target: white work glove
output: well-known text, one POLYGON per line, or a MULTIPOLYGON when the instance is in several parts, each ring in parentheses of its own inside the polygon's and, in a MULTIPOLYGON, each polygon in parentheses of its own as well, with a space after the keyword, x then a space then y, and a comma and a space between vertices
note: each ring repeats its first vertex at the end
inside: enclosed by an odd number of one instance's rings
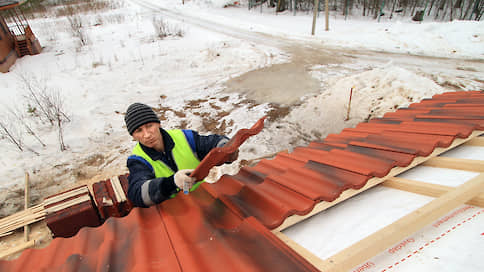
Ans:
POLYGON ((184 169, 180 170, 174 174, 174 181, 177 187, 178 187, 183 190, 186 195, 190 189, 194 183, 195 183, 196 179, 195 177, 191 177, 189 176, 193 171, 193 169, 184 169))

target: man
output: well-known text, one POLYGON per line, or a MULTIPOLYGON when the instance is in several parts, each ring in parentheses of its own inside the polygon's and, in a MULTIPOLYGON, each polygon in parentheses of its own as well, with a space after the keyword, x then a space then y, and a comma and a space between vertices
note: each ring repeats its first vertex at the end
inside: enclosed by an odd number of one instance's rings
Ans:
MULTIPOLYGON (((146 207, 160 203, 176 195, 184 186, 195 190, 201 182, 196 183, 195 178, 189 176, 201 161, 213 148, 222 146, 230 140, 225 136, 215 135, 203 136, 192 130, 165 130, 161 127, 160 122, 154 111, 147 104, 135 103, 128 107, 125 117, 127 129, 137 143, 127 161, 127 166, 130 172, 129 179, 128 198, 137 206, 146 207)), ((238 158, 238 152, 234 152, 227 162, 232 162, 238 158)))

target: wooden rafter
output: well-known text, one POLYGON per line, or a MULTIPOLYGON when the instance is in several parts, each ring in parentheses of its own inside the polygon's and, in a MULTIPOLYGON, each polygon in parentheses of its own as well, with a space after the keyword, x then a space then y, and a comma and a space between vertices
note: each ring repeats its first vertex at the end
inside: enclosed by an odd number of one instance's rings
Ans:
POLYGON ((442 168, 446 168, 460 170, 478 172, 484 172, 484 161, 467 159, 456 158, 446 157, 435 157, 430 159, 423 163, 424 166, 438 167, 442 168))
MULTIPOLYGON (((454 187, 447 186, 406 179, 396 177, 392 177, 383 182, 382 185, 391 188, 410 192, 433 197, 439 197, 448 192, 454 189, 454 187)), ((484 207, 484 193, 481 193, 465 203, 471 205, 480 207, 484 207)))

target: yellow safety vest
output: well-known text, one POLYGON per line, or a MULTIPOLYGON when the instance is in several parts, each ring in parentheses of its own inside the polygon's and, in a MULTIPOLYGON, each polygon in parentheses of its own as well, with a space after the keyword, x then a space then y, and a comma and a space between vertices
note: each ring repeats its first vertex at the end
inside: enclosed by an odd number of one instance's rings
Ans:
MULTIPOLYGON (((174 147, 172 150, 172 155, 177 166, 179 170, 186 169, 194 169, 198 166, 200 162, 195 155, 192 150, 182 130, 174 129, 176 130, 167 130, 168 134, 170 135, 174 142, 174 147)), ((132 154, 143 158, 151 165, 154 171, 156 178, 164 177, 168 177, 174 174, 173 170, 163 162, 159 160, 154 161, 146 154, 138 142, 137 145, 132 149, 132 154)), ((190 191, 194 191, 203 181, 199 181, 193 185, 190 191)), ((177 194, 173 194, 172 198, 177 194)))

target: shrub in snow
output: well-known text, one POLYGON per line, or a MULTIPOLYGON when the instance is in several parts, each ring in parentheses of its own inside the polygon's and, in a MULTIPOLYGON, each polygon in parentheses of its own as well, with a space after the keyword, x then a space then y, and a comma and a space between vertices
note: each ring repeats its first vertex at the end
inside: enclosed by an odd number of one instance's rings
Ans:
POLYGON ((163 19, 154 17, 152 21, 156 36, 161 39, 163 39, 169 36, 173 36, 182 37, 185 35, 184 30, 176 25, 171 25, 164 20, 163 19))

